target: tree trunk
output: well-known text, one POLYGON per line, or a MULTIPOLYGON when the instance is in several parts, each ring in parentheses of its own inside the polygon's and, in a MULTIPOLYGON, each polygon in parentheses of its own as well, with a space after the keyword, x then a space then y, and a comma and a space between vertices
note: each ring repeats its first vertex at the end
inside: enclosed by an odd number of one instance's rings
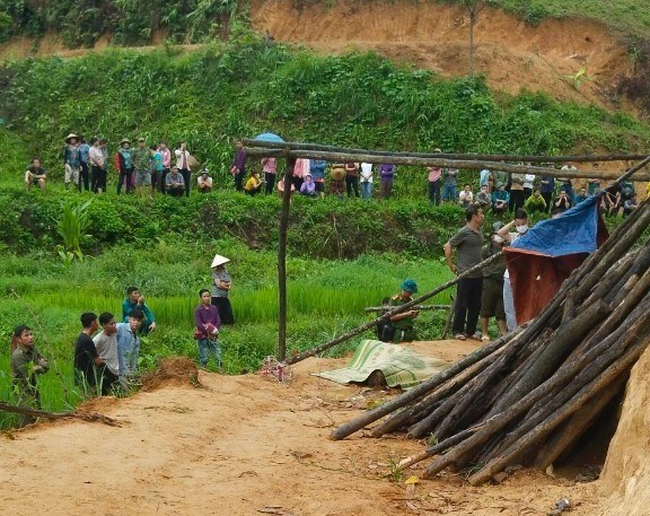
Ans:
POLYGON ((286 356, 287 318, 287 297, 286 274, 286 251, 288 235, 288 226, 291 196, 291 180, 296 159, 287 156, 286 163, 286 169, 284 173, 284 184, 285 186, 282 199, 282 206, 279 229, 278 263, 279 320, 278 337, 278 360, 284 363, 286 356))

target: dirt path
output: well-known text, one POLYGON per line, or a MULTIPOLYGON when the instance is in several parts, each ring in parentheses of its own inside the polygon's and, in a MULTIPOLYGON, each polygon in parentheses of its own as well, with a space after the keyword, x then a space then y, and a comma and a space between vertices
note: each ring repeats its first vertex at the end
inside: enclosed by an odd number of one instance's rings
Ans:
MULTIPOLYGON (((338 443, 327 439, 331 429, 390 394, 358 387, 341 386, 309 374, 344 365, 347 359, 309 359, 296 366, 294 383, 287 387, 255 375, 231 377, 200 372, 199 379, 206 388, 172 385, 119 400, 110 398, 95 401, 90 407, 122 421, 122 428, 78 422, 43 423, 36 427, 0 437, 0 499, 7 515, 24 516, 47 508, 47 516, 159 514, 163 515, 258 514, 261 509, 287 515, 351 515, 360 516, 430 514, 464 514, 478 516, 544 515, 560 497, 568 496, 580 504, 572 515, 593 515, 594 504, 593 487, 576 485, 566 480, 555 480, 538 473, 518 472, 501 485, 472 488, 459 477, 449 474, 418 485, 413 496, 408 498, 404 484, 392 482, 383 476, 391 471, 390 464, 422 449, 422 444, 393 437, 375 440, 358 434, 338 443)), ((453 361, 475 348, 471 342, 444 341, 433 343, 417 343, 414 347, 453 361)))

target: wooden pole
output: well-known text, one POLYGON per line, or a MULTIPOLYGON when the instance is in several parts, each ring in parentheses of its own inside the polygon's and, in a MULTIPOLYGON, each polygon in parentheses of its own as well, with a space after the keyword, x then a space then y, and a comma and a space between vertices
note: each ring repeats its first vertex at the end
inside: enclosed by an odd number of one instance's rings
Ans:
POLYGON ((454 279, 449 281, 422 295, 402 305, 395 307, 374 319, 330 341, 300 353, 288 359, 287 363, 292 364, 318 354, 330 348, 366 331, 398 314, 410 309, 414 306, 421 303, 426 300, 456 284, 461 280, 465 278, 488 265, 502 256, 503 251, 495 254, 459 275, 454 279))
MULTIPOLYGON (((558 170, 554 168, 519 165, 515 165, 508 163, 499 163, 495 167, 495 162, 463 159, 446 159, 437 154, 430 157, 418 157, 411 155, 393 155, 378 154, 367 151, 360 153, 345 151, 334 152, 321 150, 313 150, 298 148, 289 151, 290 155, 297 158, 312 159, 321 159, 332 162, 341 162, 360 161, 378 164, 387 163, 425 167, 431 166, 477 170, 481 170, 485 168, 512 173, 525 174, 545 175, 564 178, 591 178, 605 180, 619 179, 621 176, 620 172, 599 170, 558 170)), ((247 148, 247 156, 257 156, 278 155, 277 151, 259 147, 247 148)), ((634 170, 633 176, 629 175, 624 178, 636 181, 650 181, 650 173, 634 170)))
POLYGON ((475 160, 497 162, 503 161, 507 162, 560 163, 627 161, 639 161, 646 158, 648 154, 619 154, 548 156, 518 155, 506 155, 459 153, 426 153, 416 152, 373 150, 299 142, 265 142, 252 139, 243 139, 245 147, 257 147, 275 151, 287 149, 294 150, 298 149, 309 150, 315 150, 333 152, 349 152, 361 154, 373 154, 377 156, 409 156, 426 158, 433 157, 446 159, 475 160))
POLYGON ((291 180, 296 158, 289 156, 287 149, 286 166, 284 174, 284 190, 282 198, 282 205, 279 229, 278 268, 279 315, 278 342, 278 360, 284 363, 286 356, 287 316, 287 298, 286 275, 286 252, 288 233, 288 226, 291 195, 291 180))
MULTIPOLYGON (((425 305, 416 305, 411 308, 421 311, 436 310, 449 310, 451 307, 451 305, 440 305, 436 304, 432 305, 429 304, 425 305)), ((363 310, 366 312, 382 312, 391 308, 383 305, 379 307, 367 307, 363 310)))

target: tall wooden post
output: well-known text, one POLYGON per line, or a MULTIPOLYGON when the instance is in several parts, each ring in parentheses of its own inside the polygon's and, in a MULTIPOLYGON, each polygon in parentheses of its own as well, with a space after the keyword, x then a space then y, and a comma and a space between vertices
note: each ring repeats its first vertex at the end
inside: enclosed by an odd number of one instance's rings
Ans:
POLYGON ((290 155, 290 151, 287 147, 285 150, 286 158, 286 168, 284 174, 284 192, 283 192, 279 231, 278 266, 279 317, 278 342, 278 361, 283 362, 286 357, 287 303, 286 270, 286 253, 288 226, 291 195, 291 181, 296 159, 290 155))

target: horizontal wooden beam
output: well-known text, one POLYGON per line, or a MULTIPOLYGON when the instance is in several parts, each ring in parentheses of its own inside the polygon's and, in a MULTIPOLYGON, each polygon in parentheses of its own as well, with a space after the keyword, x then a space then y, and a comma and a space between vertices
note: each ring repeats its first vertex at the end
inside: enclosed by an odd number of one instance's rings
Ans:
MULTIPOLYGON (((371 151, 365 151, 365 154, 354 152, 335 152, 320 150, 296 149, 272 149, 260 147, 250 147, 246 149, 248 157, 274 156, 279 157, 288 156, 296 158, 311 159, 321 159, 332 162, 347 162, 352 161, 378 164, 387 163, 423 167, 443 167, 476 170, 489 169, 502 171, 510 173, 544 175, 561 178, 589 178, 605 180, 614 180, 620 178, 622 172, 601 170, 559 170, 554 168, 520 165, 515 165, 508 163, 499 163, 496 167, 494 162, 473 160, 443 159, 439 153, 426 158, 409 155, 379 155, 371 151)), ((629 179, 635 181, 650 181, 650 172, 635 171, 629 179)))

